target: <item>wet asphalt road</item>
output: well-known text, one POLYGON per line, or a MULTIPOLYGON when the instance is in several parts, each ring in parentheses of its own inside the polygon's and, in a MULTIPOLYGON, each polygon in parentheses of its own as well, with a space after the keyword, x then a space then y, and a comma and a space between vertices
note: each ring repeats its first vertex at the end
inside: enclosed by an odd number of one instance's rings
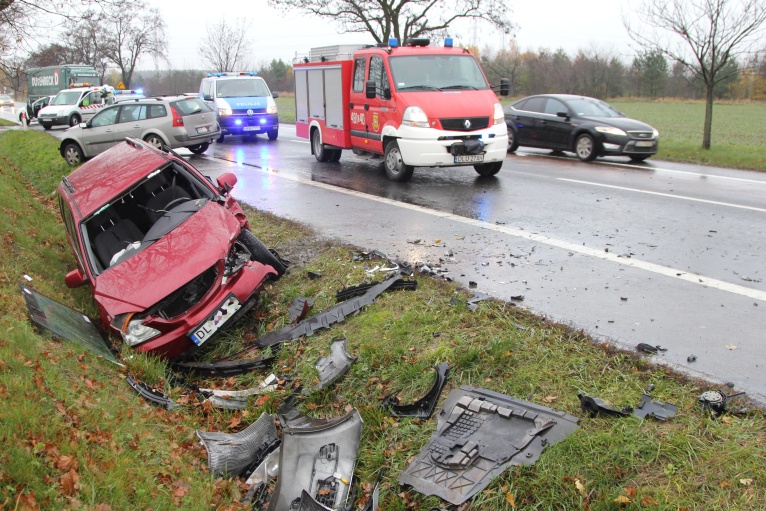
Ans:
MULTIPOLYGON (((190 161, 209 176, 232 170, 240 179, 233 192, 237 198, 259 208, 309 225, 324 235, 413 262, 442 263, 449 276, 465 285, 476 281, 476 290, 504 300, 523 294, 522 307, 580 329, 597 338, 631 349, 640 342, 664 346, 668 351, 652 359, 717 382, 732 382, 761 402, 766 402, 766 345, 763 341, 766 327, 766 174, 652 161, 634 165, 623 157, 587 164, 571 156, 555 157, 548 152, 521 149, 517 155, 509 155, 500 173, 495 178, 479 178, 471 167, 444 169, 418 168, 409 183, 388 182, 379 160, 365 160, 345 150, 339 164, 315 162, 307 141, 295 138, 293 125, 282 125, 279 140, 272 142, 263 137, 247 142, 236 136, 214 145, 202 156, 190 156, 190 161), (693 353, 698 361, 686 362, 693 353)), ((593 391, 583 382, 584 392, 593 391)))

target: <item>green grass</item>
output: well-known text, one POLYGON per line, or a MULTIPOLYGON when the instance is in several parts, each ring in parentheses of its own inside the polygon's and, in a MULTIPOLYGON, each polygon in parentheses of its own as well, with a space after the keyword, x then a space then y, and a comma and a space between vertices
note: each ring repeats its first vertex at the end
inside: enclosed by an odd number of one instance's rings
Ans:
MULTIPOLYGON (((432 434, 436 421, 393 420, 376 405, 385 394, 396 392, 406 401, 419 397, 432 385, 432 366, 446 360, 452 368, 446 391, 468 383, 580 416, 577 391, 597 396, 616 406, 636 404, 647 385, 655 384, 654 398, 678 404, 679 414, 667 423, 638 419, 583 418, 580 431, 546 451, 534 466, 509 468, 473 499, 470 510, 511 510, 509 494, 518 509, 553 510, 572 509, 761 510, 766 499, 766 421, 761 410, 714 420, 702 413, 695 399, 705 386, 682 378, 632 356, 591 342, 583 334, 534 316, 517 307, 487 300, 473 313, 462 303, 451 305, 451 297, 463 301, 469 296, 455 285, 420 277, 417 291, 387 292, 360 314, 314 336, 286 344, 272 370, 308 388, 317 383, 314 361, 328 352, 332 338, 343 336, 357 362, 335 386, 306 396, 299 408, 314 416, 339 416, 349 406, 357 407, 365 421, 356 474, 369 483, 384 469, 381 510, 431 509, 444 502, 398 486, 395 480, 432 434), (623 506, 614 501, 621 496, 631 500, 623 506)), ((57 141, 45 133, 13 131, 0 134, 0 206, 4 219, 0 241, 0 332, 0 446, 0 509, 51 509, 96 509, 103 503, 115 509, 242 509, 237 500, 244 490, 239 481, 212 479, 193 431, 198 428, 234 432, 253 422, 263 411, 273 412, 288 391, 277 391, 259 407, 253 403, 243 412, 225 412, 192 405, 171 413, 141 402, 122 380, 129 372, 169 392, 175 399, 196 402, 166 380, 164 363, 124 351, 125 371, 31 327, 17 285, 25 274, 33 276, 32 286, 60 301, 93 315, 94 309, 86 289, 67 290, 62 275, 74 266, 53 201, 53 190, 68 168, 56 151, 57 141)), ((253 339, 247 327, 261 333, 282 326, 292 300, 298 296, 316 297, 315 312, 334 304, 334 293, 341 287, 364 280, 364 265, 378 262, 353 260, 354 248, 318 240, 306 228, 248 208, 253 232, 294 262, 290 273, 265 289, 262 302, 243 326, 208 348, 206 357, 232 352, 253 339), (306 270, 322 273, 321 279, 309 280, 306 270)), ((194 382, 238 389, 259 381, 265 374, 194 382)))
POLYGON ((18 123, 10 121, 0 118, 0 126, 18 126, 18 123))

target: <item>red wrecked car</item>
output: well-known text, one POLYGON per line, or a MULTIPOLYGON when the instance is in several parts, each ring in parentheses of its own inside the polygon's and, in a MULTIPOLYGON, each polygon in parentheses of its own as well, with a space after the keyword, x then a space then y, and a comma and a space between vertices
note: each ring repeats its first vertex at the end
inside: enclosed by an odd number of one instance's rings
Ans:
POLYGON ((62 181, 58 188, 59 203, 68 238, 79 267, 66 275, 66 283, 70 288, 87 284, 91 287, 104 329, 119 333, 127 344, 139 351, 173 359, 191 348, 208 342, 253 306, 267 279, 283 274, 285 267, 249 230, 248 222, 240 206, 229 193, 237 180, 232 173, 222 174, 215 185, 187 162, 173 154, 166 154, 137 139, 126 140, 79 167, 62 181))

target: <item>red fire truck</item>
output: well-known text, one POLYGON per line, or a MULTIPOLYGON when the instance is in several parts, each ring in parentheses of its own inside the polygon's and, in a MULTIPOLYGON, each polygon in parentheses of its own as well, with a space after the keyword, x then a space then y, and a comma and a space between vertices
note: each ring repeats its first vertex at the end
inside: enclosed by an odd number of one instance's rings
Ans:
MULTIPOLYGON (((339 161, 342 149, 351 149, 357 154, 382 155, 386 173, 392 181, 407 181, 416 167, 448 167, 470 165, 482 176, 495 175, 501 168, 507 152, 507 134, 503 109, 474 56, 467 50, 453 47, 451 38, 447 38, 443 47, 430 46, 429 39, 410 39, 400 46, 395 38, 384 46, 330 46, 311 49, 310 55, 294 63, 297 136, 311 140, 311 152, 319 162, 339 161)), ((501 95, 508 95, 508 80, 504 78, 499 86, 501 95)))

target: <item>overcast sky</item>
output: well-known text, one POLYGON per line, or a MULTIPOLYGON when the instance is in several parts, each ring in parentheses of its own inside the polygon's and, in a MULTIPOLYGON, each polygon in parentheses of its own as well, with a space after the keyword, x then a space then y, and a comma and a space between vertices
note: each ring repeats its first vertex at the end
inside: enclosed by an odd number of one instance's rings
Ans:
MULTIPOLYGON (((173 67, 177 69, 204 69, 205 65, 198 55, 198 49, 206 34, 206 23, 215 24, 225 16, 228 23, 235 24, 238 17, 246 17, 252 25, 251 35, 254 51, 254 64, 270 61, 275 58, 291 63, 296 53, 305 54, 311 47, 338 44, 362 44, 374 42, 365 34, 337 34, 337 27, 327 19, 299 15, 296 11, 285 14, 270 8, 265 0, 147 0, 149 4, 159 8, 167 25, 169 57, 173 67)), ((582 2, 567 0, 544 0, 539 2, 522 0, 508 2, 512 7, 511 19, 518 26, 515 36, 520 50, 531 50, 564 48, 571 56, 580 49, 586 50, 594 48, 630 59, 634 53, 622 22, 623 11, 630 14, 628 2, 619 0, 589 0, 582 2)), ((468 22, 455 26, 454 35, 460 44, 472 44, 476 33, 478 46, 481 50, 486 45, 497 49, 509 43, 509 37, 480 22, 475 28, 468 22)), ((151 67, 151 62, 141 62, 141 69, 151 67)))

